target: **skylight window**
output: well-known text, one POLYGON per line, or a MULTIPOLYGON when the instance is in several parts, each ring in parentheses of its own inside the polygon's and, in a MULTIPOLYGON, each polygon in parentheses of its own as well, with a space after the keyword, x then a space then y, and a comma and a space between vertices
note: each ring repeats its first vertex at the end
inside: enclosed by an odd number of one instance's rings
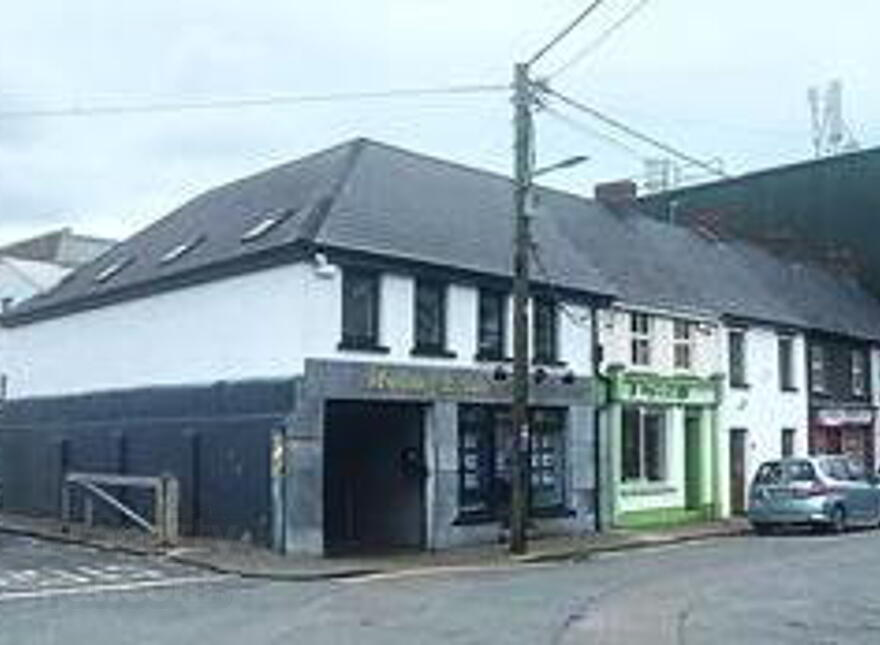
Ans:
POLYGON ((187 242, 182 243, 175 246, 168 251, 161 257, 160 262, 162 264, 168 264, 178 259, 192 250, 202 242, 205 236, 199 236, 187 242))
POLYGON ((248 242, 260 238, 284 221, 293 215, 295 211, 288 209, 280 209, 271 212, 265 217, 245 232, 241 237, 241 242, 248 242))
POLYGON ((106 282, 117 274, 133 261, 133 258, 129 257, 117 261, 109 265, 98 273, 94 278, 95 282, 100 283, 106 282))

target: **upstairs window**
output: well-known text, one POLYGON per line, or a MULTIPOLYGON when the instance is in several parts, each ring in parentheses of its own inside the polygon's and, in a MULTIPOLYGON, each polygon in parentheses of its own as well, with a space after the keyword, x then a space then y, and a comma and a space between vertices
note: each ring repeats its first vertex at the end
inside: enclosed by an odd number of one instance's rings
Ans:
POLYGON ((693 368, 694 340, 694 324, 690 322, 675 320, 673 330, 673 354, 674 368, 680 370, 689 370, 693 368))
POLYGON ((631 342, 631 361, 633 365, 649 366, 651 362, 651 334, 652 322, 651 318, 648 314, 638 313, 630 313, 630 320, 631 342))
POLYGON ((481 290, 479 294, 478 333, 478 358, 484 360, 500 360, 504 358, 506 341, 506 337, 507 295, 501 292, 490 290, 481 290))
POLYGON ((779 381, 781 390, 786 391, 792 391, 796 389, 794 381, 794 373, 793 350, 794 339, 790 336, 780 336, 778 339, 778 359, 779 381))
POLYGON ((555 301, 548 298, 535 298, 533 302, 533 327, 534 363, 552 364, 558 362, 558 307, 555 301))
POLYGON ((446 285, 438 282, 417 280, 416 284, 414 309, 415 313, 415 344, 413 354, 441 355, 446 353, 446 285))
POLYGON ((746 342, 744 330, 730 330, 728 334, 729 368, 729 382, 732 387, 746 387, 747 383, 746 376, 747 371, 746 364, 746 342))
POLYGON ((860 350, 853 350, 850 355, 850 371, 851 393, 853 396, 862 397, 866 395, 867 391, 867 362, 865 353, 860 350))
POLYGON ((821 394, 827 392, 827 376, 826 369, 825 348, 821 345, 812 344, 809 350, 810 382, 810 388, 811 392, 821 394))
POLYGON ((380 277, 378 273, 360 270, 345 269, 343 273, 342 288, 342 339, 339 347, 349 349, 378 349, 379 333, 379 293, 380 277))

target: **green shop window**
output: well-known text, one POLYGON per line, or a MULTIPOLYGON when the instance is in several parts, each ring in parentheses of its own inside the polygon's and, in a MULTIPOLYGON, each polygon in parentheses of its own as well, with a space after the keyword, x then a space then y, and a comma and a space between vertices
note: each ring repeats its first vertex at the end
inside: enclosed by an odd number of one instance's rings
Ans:
POLYGON ((622 461, 621 477, 623 482, 638 481, 658 482, 666 480, 666 431, 665 414, 662 409, 628 406, 623 408, 621 453, 622 461))

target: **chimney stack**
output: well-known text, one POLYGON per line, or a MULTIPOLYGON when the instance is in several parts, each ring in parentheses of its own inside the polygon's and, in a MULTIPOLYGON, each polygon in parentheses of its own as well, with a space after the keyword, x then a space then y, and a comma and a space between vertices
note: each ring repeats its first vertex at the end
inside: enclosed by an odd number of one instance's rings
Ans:
POLYGON ((622 180, 597 184, 594 189, 594 195, 596 200, 611 206, 620 206, 634 203, 637 198, 637 186, 634 181, 627 179, 622 180))

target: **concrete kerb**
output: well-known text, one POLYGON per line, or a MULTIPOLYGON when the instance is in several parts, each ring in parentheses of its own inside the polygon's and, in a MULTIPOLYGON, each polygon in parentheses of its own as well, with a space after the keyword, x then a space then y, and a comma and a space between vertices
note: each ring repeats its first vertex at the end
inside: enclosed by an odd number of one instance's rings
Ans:
MULTIPOLYGON (((307 582, 327 580, 360 578, 389 573, 393 571, 428 572, 434 569, 452 570, 473 567, 474 562, 468 561, 438 565, 414 562, 412 566, 372 567, 363 566, 331 567, 315 571, 290 569, 268 570, 231 563, 227 564, 176 551, 181 549, 139 546, 97 539, 93 537, 0 524, 0 532, 56 542, 83 546, 101 551, 123 553, 145 557, 160 557, 179 564, 223 575, 235 576, 246 579, 258 579, 282 582, 307 582)), ((480 564, 486 568, 559 562, 567 561, 571 562, 584 561, 597 554, 627 551, 723 537, 731 537, 749 534, 748 527, 732 524, 707 530, 681 531, 667 534, 661 533, 617 535, 615 539, 529 553, 524 555, 490 558, 480 564)))

